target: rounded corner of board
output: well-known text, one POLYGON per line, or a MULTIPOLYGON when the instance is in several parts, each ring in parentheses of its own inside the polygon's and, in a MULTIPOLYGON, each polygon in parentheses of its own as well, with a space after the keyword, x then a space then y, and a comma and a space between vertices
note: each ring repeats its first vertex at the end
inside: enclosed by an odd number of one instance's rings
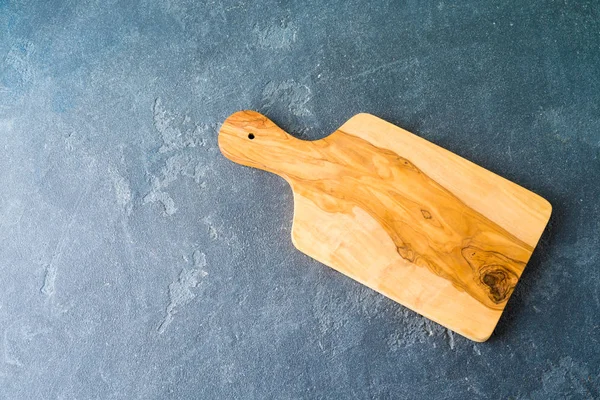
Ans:
POLYGON ((379 124, 383 122, 388 124, 388 122, 377 116, 369 113, 361 112, 354 115, 347 120, 342 125, 338 130, 352 129, 352 127, 356 128, 358 127, 362 127, 366 124, 379 124))
POLYGON ((382 119, 375 115, 365 112, 360 112, 351 117, 347 122, 359 120, 365 120, 369 119, 374 120, 382 120, 382 119))
POLYGON ((469 329, 469 331, 462 331, 457 329, 455 332, 459 334, 472 341, 479 343, 483 343, 489 340, 493 333, 497 325, 498 320, 491 326, 487 325, 484 329, 482 326, 481 329, 472 330, 474 329, 469 329))
POLYGON ((542 197, 543 203, 545 206, 545 217, 547 221, 550 219, 553 212, 553 205, 546 199, 542 197))
POLYGON ((473 336, 468 339, 470 339, 475 342, 479 343, 483 343, 489 340, 493 333, 493 329, 491 332, 484 334, 486 335, 477 336, 473 336))

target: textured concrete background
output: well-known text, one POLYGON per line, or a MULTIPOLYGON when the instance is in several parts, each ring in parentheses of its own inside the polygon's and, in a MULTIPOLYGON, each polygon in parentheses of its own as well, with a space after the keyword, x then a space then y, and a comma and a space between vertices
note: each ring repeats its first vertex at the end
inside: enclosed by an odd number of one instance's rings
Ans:
POLYGON ((596 1, 460 2, 389 1, 371 5, 350 1, 277 2, 168 0, 164 1, 0 1, 0 399, 265 398, 449 398, 587 399, 600 397, 600 47, 600 7, 596 1), (285 182, 274 175, 234 165, 219 154, 215 137, 219 125, 231 112, 247 108, 263 112, 291 133, 308 140, 324 137, 357 112, 369 112, 406 128, 544 196, 554 205, 554 216, 492 339, 478 345, 447 331, 299 253, 291 244, 292 193, 285 182))

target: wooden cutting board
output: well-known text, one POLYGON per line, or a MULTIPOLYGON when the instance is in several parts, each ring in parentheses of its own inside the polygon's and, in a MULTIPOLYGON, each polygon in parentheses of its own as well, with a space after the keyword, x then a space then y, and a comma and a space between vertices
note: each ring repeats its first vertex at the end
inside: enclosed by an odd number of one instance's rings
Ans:
POLYGON ((472 340, 485 341, 492 333, 550 217, 552 205, 540 196, 407 131, 369 114, 356 114, 328 137, 315 141, 305 141, 292 137, 263 115, 252 111, 240 111, 227 118, 219 132, 219 147, 225 156, 236 163, 265 170, 280 175, 291 185, 294 194, 293 243, 302 252, 440 324, 472 340))

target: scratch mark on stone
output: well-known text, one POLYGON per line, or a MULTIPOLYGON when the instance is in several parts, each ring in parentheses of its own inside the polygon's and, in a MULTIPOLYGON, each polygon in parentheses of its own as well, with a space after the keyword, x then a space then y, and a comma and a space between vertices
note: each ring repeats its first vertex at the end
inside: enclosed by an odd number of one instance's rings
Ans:
POLYGON ((11 325, 4 331, 3 340, 3 349, 4 361, 6 364, 18 367, 23 367, 23 365, 21 361, 11 354, 9 342, 8 337, 9 329, 13 326, 11 325))
POLYGON ((446 332, 448 343, 449 346, 451 350, 454 350, 455 348, 455 341, 454 332, 448 329, 447 328, 446 332))
POLYGON ((211 96, 205 99, 203 99, 203 103, 205 106, 214 104, 221 100, 225 98, 229 98, 232 94, 236 94, 240 92, 238 87, 234 87, 234 88, 227 90, 223 89, 221 93, 221 94, 215 96, 211 96))
POLYGON ((209 274, 204 269, 206 266, 206 258, 204 253, 197 250, 193 254, 193 261, 194 267, 189 270, 184 268, 180 273, 178 279, 169 285, 169 303, 166 308, 166 314, 163 320, 157 328, 158 334, 163 334, 172 322, 175 314, 178 314, 180 308, 193 300, 197 296, 191 289, 199 286, 201 279, 209 274))
POLYGON ((404 64, 402 70, 419 67, 419 63, 418 59, 414 58, 409 60, 402 59, 386 63, 381 65, 377 67, 371 68, 350 76, 341 77, 341 79, 346 80, 351 80, 368 76, 384 70, 389 70, 398 65, 404 64))
POLYGON ((57 273, 57 265, 63 252, 71 232, 72 227, 77 216, 83 199, 89 190, 89 185, 85 190, 81 192, 76 202, 75 207, 68 222, 62 230, 60 236, 49 263, 46 267, 45 271, 44 282, 40 290, 41 293, 49 297, 55 293, 55 284, 57 273))
MULTIPOLYGON (((301 82, 305 82, 309 77, 319 69, 320 65, 320 63, 317 63, 314 67, 307 72, 299 81, 301 82)), ((323 74, 319 73, 316 78, 319 79, 321 79, 322 75, 323 74)))
POLYGON ((119 173, 112 165, 109 169, 109 174, 111 178, 113 185, 117 202, 123 209, 127 215, 130 215, 132 210, 132 193, 128 181, 123 177, 119 173))
POLYGON ((41 293, 49 296, 53 295, 55 291, 55 285, 57 270, 55 265, 49 264, 46 268, 43 285, 41 289, 41 293))
POLYGON ((216 229, 215 230, 214 226, 210 225, 209 228, 209 234, 210 238, 214 240, 217 239, 218 235, 216 229))

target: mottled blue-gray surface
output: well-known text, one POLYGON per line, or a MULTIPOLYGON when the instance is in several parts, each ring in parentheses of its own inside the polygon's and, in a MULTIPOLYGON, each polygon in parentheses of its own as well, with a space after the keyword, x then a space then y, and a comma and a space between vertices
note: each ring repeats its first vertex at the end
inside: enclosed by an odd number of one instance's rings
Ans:
POLYGON ((595 1, 385 1, 372 4, 349 1, 96 1, 0 1, 0 399, 180 399, 413 398, 436 399, 495 398, 539 399, 558 398, 588 399, 600 397, 600 5, 595 1), (233 111, 249 108, 263 112, 287 130, 306 140, 324 137, 357 112, 370 112, 408 129, 544 196, 555 206, 551 222, 491 340, 477 345, 436 325, 294 250, 289 238, 293 208, 290 187, 279 177, 233 164, 220 155, 215 138, 220 123, 233 111))

